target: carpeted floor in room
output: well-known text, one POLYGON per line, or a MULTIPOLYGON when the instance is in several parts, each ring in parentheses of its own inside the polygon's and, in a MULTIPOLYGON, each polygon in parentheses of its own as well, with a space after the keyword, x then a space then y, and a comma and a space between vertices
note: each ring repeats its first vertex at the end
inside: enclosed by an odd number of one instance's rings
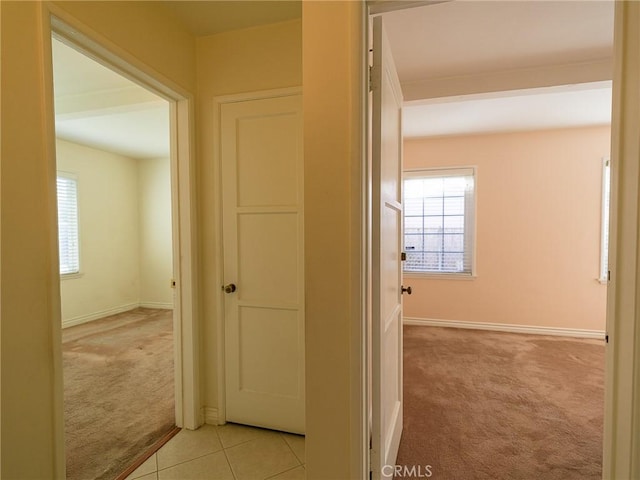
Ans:
POLYGON ((140 308, 63 330, 64 396, 67 480, 113 479, 130 465, 136 458, 175 426, 172 311, 140 308))
POLYGON ((601 478, 604 381, 604 342, 595 340, 420 326, 404 326, 404 429, 396 465, 423 466, 413 471, 426 473, 424 466, 431 466, 432 478, 443 480, 539 480, 584 480, 601 478))

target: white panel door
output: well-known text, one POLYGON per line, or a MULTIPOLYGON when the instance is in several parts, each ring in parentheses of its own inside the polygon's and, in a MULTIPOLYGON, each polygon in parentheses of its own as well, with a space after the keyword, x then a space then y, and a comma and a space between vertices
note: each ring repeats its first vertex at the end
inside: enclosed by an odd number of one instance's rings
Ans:
POLYGON ((304 391, 304 307, 302 101, 298 95, 222 104, 221 109, 221 139, 223 214, 223 232, 225 297, 225 376, 227 421, 304 434, 305 424, 304 391))
POLYGON ((402 431, 403 400, 402 367, 401 237, 402 231, 402 145, 401 122, 402 93, 386 36, 384 31, 382 17, 374 18, 374 42, 372 80, 373 93, 372 164, 372 443, 371 459, 373 478, 386 478, 386 474, 393 474, 393 469, 382 467, 395 464, 402 431))

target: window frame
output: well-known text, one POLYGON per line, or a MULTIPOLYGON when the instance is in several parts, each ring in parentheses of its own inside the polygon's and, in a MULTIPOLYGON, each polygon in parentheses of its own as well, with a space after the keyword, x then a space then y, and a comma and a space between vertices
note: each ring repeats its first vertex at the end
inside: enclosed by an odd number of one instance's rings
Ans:
POLYGON ((410 178, 418 178, 452 176, 471 176, 473 179, 472 205, 469 207, 465 201, 464 222, 466 232, 470 232, 470 235, 465 235, 464 242, 464 252, 470 254, 469 272, 410 271, 405 270, 403 261, 402 272, 403 276, 413 277, 447 279, 460 280, 473 280, 478 277, 476 259, 477 241, 477 234, 476 230, 477 222, 477 195, 478 183, 477 166, 474 165, 458 166, 435 167, 408 169, 403 170, 402 185, 403 212, 402 219, 402 251, 405 252, 405 246, 404 227, 405 223, 404 194, 404 181, 410 178))
POLYGON ((62 273, 61 270, 62 265, 60 256, 60 252, 58 252, 59 275, 61 280, 76 278, 80 277, 83 275, 81 267, 82 264, 81 259, 80 222, 79 189, 79 182, 77 173, 58 170, 56 173, 56 197, 58 213, 58 247, 60 250, 60 236, 59 203, 57 184, 58 178, 63 178, 68 180, 72 180, 75 184, 76 194, 76 217, 77 237, 76 235, 77 247, 76 251, 77 255, 77 270, 72 272, 62 273))
POLYGON ((602 284, 608 284, 608 273, 609 269, 608 264, 609 240, 611 182, 611 161, 610 157, 602 157, 602 178, 601 201, 601 222, 600 255, 599 276, 598 281, 602 284))

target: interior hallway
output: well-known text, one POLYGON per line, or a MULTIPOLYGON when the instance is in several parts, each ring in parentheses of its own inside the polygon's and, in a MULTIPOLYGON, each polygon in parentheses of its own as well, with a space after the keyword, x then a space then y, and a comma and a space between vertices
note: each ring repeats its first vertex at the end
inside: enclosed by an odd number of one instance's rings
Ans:
POLYGON ((303 436, 284 433, 228 423, 222 426, 205 425, 196 431, 182 430, 129 476, 125 480, 191 480, 304 480, 306 476, 305 471, 305 440, 303 436))

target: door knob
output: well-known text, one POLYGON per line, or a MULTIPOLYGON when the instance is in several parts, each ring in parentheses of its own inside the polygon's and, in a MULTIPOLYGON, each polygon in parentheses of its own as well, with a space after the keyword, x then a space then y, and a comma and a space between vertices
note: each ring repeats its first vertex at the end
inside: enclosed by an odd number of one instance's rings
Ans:
POLYGON ((232 293, 236 291, 236 285, 232 283, 223 287, 223 290, 228 294, 232 293))
POLYGON ((412 293, 412 289, 411 286, 406 287, 402 286, 401 289, 401 293, 404 294, 405 292, 409 295, 413 294, 412 293))

